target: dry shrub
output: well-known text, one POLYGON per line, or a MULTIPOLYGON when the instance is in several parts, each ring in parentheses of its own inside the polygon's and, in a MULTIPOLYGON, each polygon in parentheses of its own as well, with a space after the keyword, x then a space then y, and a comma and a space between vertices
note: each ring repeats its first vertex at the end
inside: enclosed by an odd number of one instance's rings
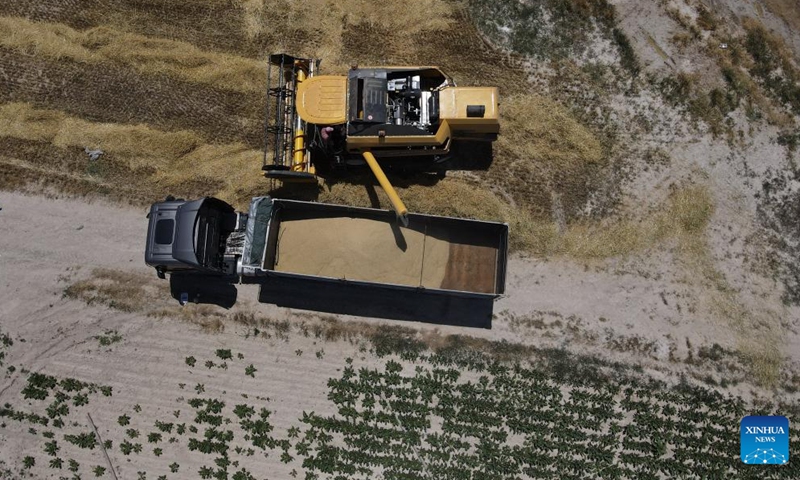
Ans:
POLYGON ((225 54, 204 51, 188 43, 134 34, 99 26, 82 32, 60 24, 30 21, 20 17, 0 17, 0 45, 26 53, 58 59, 65 58, 80 62, 93 63, 115 62, 130 66, 145 74, 168 74, 192 82, 212 84, 220 88, 246 92, 258 92, 262 90, 265 78, 264 64, 256 60, 225 54))
POLYGON ((127 312, 137 312, 144 311, 150 304, 150 290, 154 289, 151 279, 141 274, 102 268, 93 269, 92 277, 75 282, 64 290, 65 297, 83 300, 89 305, 99 304, 127 312))
POLYGON ((749 18, 745 18, 742 23, 746 31, 744 46, 752 58, 753 62, 749 69, 751 75, 759 78, 761 84, 765 89, 779 105, 794 114, 800 113, 800 71, 790 49, 787 46, 782 37, 767 30, 759 21, 749 18))
POLYGON ((147 315, 152 317, 177 319, 192 324, 200 326, 202 330, 208 333, 220 333, 224 331, 226 314, 221 312, 219 308, 209 305, 188 303, 183 306, 171 306, 148 311, 147 315))

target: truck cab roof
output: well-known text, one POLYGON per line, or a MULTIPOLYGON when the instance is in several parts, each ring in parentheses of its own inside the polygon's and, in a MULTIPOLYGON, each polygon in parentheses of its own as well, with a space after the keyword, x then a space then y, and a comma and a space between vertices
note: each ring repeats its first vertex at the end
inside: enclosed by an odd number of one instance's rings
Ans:
POLYGON ((231 222, 235 223, 235 211, 230 205, 216 198, 206 197, 195 201, 169 200, 153 204, 148 215, 149 220, 147 246, 145 252, 145 261, 147 265, 166 270, 197 269, 216 271, 221 270, 221 255, 219 242, 223 231, 230 231, 234 228, 231 222))

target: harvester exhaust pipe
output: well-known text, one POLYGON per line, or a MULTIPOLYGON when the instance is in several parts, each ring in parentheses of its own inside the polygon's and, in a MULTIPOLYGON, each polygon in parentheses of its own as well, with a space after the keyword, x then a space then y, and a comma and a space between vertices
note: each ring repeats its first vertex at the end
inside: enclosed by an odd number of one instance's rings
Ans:
POLYGON ((404 226, 408 226, 408 210, 381 168, 374 156, 369 150, 364 150, 362 154, 377 180, 387 195, 400 221, 404 226))

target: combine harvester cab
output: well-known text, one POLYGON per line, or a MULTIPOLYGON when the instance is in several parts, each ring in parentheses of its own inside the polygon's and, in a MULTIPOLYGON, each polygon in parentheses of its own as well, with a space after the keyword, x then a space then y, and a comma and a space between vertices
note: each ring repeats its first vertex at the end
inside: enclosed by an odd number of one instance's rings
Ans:
POLYGON ((248 213, 237 213, 225 202, 212 198, 190 201, 166 201, 151 206, 145 259, 148 265, 155 268, 159 275, 195 275, 227 277, 230 281, 260 285, 259 301, 286 307, 337 313, 487 328, 491 327, 493 300, 505 292, 508 228, 506 224, 408 213, 408 225, 399 225, 391 211, 260 197, 252 199, 248 213))
POLYGON ((298 58, 284 54, 270 55, 269 62, 265 135, 266 143, 263 169, 267 177, 288 181, 304 180, 313 182, 317 173, 336 171, 359 165, 368 165, 389 198, 398 217, 405 224, 408 211, 384 173, 382 165, 405 169, 422 167, 437 171, 436 166, 448 158, 453 140, 493 142, 499 133, 499 96, 497 87, 457 87, 452 79, 435 66, 414 66, 352 67, 347 76, 318 75, 320 60, 298 58))

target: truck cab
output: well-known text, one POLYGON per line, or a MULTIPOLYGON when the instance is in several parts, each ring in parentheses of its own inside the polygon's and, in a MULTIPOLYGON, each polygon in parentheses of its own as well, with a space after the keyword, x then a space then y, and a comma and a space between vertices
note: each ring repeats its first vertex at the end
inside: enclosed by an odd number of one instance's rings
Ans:
POLYGON ((232 273, 235 269, 235 261, 231 265, 231 257, 225 254, 232 240, 231 234, 239 230, 243 220, 230 205, 218 199, 207 197, 192 201, 168 198, 165 201, 153 204, 147 216, 149 220, 145 256, 145 264, 155 268, 160 278, 164 278, 166 273, 188 271, 223 275, 232 273))

